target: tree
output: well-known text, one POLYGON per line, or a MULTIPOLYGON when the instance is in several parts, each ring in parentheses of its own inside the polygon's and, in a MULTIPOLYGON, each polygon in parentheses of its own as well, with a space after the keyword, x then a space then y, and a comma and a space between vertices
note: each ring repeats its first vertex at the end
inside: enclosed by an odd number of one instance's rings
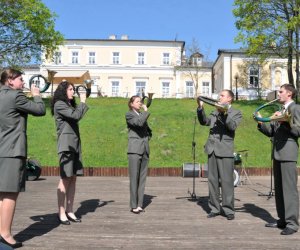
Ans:
POLYGON ((287 69, 289 82, 295 85, 297 89, 300 89, 299 76, 299 31, 300 19, 299 12, 300 0, 261 0, 257 1, 239 0, 234 0, 234 6, 236 7, 233 11, 234 15, 237 19, 236 22, 236 26, 239 32, 235 40, 244 44, 249 55, 256 55, 262 61, 269 57, 276 55, 282 58, 288 58, 287 69), (296 59, 296 85, 294 81, 293 68, 293 60, 296 59))
POLYGON ((57 49, 58 45, 62 44, 64 39, 62 34, 55 30, 55 19, 56 15, 49 10, 40 0, 0 0, 0 67, 11 66, 23 66, 29 63, 35 63, 41 61, 41 56, 44 52, 46 58, 51 58, 54 51, 57 49))

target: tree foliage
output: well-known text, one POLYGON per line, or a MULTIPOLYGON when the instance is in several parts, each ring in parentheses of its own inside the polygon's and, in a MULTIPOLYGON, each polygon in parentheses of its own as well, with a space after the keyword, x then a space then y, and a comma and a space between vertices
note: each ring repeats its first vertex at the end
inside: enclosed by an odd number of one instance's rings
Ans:
POLYGON ((62 34, 55 30, 55 21, 56 15, 49 10, 40 0, 0 0, 0 66, 22 66, 27 64, 30 62, 39 62, 43 52, 48 59, 61 43, 62 44, 64 39, 62 34))
POLYGON ((299 60, 298 56, 299 52, 299 31, 300 19, 299 12, 300 0, 260 0, 256 1, 240 0, 235 0, 234 3, 235 8, 233 12, 236 19, 236 26, 239 32, 235 40, 244 44, 247 50, 250 55, 257 55, 262 61, 273 55, 288 59, 288 73, 289 81, 294 84, 293 69, 293 59, 296 59, 296 83, 298 89, 300 88, 299 79, 299 67, 297 67, 299 60))

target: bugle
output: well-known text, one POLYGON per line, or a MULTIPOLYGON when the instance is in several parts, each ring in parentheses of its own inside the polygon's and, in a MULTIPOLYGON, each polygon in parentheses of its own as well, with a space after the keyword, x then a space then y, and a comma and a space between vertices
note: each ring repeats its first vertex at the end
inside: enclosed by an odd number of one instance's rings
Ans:
POLYGON ((215 107, 222 112, 226 113, 227 112, 229 108, 229 104, 220 104, 219 101, 208 97, 203 96, 199 96, 198 99, 199 100, 204 102, 205 103, 215 107))
POLYGON ((85 80, 83 85, 81 85, 77 86, 75 90, 78 96, 80 96, 80 92, 83 92, 83 90, 86 94, 87 99, 90 96, 91 92, 91 87, 93 80, 85 80))
POLYGON ((144 103, 144 100, 147 99, 147 103, 146 106, 149 107, 150 107, 150 106, 152 102, 152 98, 154 94, 155 93, 149 93, 148 91, 148 95, 147 97, 142 89, 142 98, 141 102, 144 103))
POLYGON ((262 117, 259 113, 260 110, 271 107, 275 107, 278 109, 275 111, 281 111, 281 109, 282 109, 280 104, 276 103, 279 99, 275 99, 271 101, 258 107, 253 114, 253 117, 256 121, 261 122, 281 121, 289 122, 290 124, 291 120, 291 116, 288 110, 287 110, 280 115, 276 115, 276 117, 274 114, 268 117, 262 117))
POLYGON ((29 83, 29 89, 30 91, 31 87, 33 83, 36 87, 38 87, 41 93, 45 92, 49 87, 51 83, 42 75, 38 74, 40 75, 34 75, 30 78, 29 83))

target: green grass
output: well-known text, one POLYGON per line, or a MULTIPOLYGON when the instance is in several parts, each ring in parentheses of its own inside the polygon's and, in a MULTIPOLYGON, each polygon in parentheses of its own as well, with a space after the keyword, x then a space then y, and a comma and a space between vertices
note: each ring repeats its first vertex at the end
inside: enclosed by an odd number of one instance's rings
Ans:
MULTIPOLYGON (((86 167, 127 167, 127 131, 125 118, 125 114, 128 110, 127 103, 128 99, 118 98, 104 98, 94 99, 88 98, 87 103, 90 108, 80 123, 83 157, 83 162, 86 167)), ((195 119, 196 115, 196 101, 192 99, 154 99, 150 108, 151 115, 148 122, 153 132, 153 136, 150 142, 151 151, 150 162, 150 167, 181 167, 183 162, 193 162, 192 145, 195 119)), ((247 160, 243 158, 246 167, 265 167, 270 166, 270 139, 257 131, 256 124, 252 117, 254 110, 264 102, 260 101, 239 101, 233 104, 236 108, 241 110, 243 114, 243 120, 236 132, 235 147, 235 151, 244 150, 249 150, 247 160)), ((56 131, 54 119, 51 115, 49 105, 49 99, 44 99, 47 106, 47 113, 45 117, 35 117, 29 116, 28 123, 28 156, 39 160, 43 166, 58 166, 58 160, 56 150, 56 131)), ((201 126, 196 119, 195 135, 196 149, 196 162, 205 163, 207 160, 207 156, 202 149, 208 137, 208 127, 201 126)), ((206 106, 207 114, 215 108, 207 105, 206 106)))

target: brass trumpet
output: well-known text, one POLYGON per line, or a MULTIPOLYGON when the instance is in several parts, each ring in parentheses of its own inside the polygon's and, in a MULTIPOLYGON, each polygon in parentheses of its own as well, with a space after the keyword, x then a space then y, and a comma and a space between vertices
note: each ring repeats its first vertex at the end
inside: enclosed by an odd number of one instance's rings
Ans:
POLYGON ((152 102, 152 98, 154 94, 155 93, 149 93, 148 91, 148 96, 146 96, 143 89, 142 90, 142 98, 141 102, 144 103, 144 100, 147 99, 147 105, 146 103, 147 108, 150 107, 150 106, 152 102))
POLYGON ((77 86, 75 90, 78 96, 79 96, 79 93, 83 91, 87 92, 86 93, 86 94, 87 99, 90 95, 91 93, 91 87, 93 80, 88 79, 90 80, 85 80, 83 85, 81 85, 77 86))
POLYGON ((215 107, 222 112, 226 113, 227 112, 229 108, 229 104, 221 104, 218 102, 219 101, 208 97, 202 96, 200 96, 199 95, 198 100, 203 101, 203 102, 215 107))
POLYGON ((274 114, 268 117, 262 117, 259 115, 259 111, 265 108, 271 107, 272 106, 277 108, 277 111, 281 111, 281 109, 282 109, 280 104, 276 103, 279 99, 275 99, 257 108, 253 114, 253 117, 256 121, 261 122, 265 122, 278 121, 287 122, 291 123, 291 115, 289 111, 287 110, 280 115, 279 116, 275 116, 274 114))

